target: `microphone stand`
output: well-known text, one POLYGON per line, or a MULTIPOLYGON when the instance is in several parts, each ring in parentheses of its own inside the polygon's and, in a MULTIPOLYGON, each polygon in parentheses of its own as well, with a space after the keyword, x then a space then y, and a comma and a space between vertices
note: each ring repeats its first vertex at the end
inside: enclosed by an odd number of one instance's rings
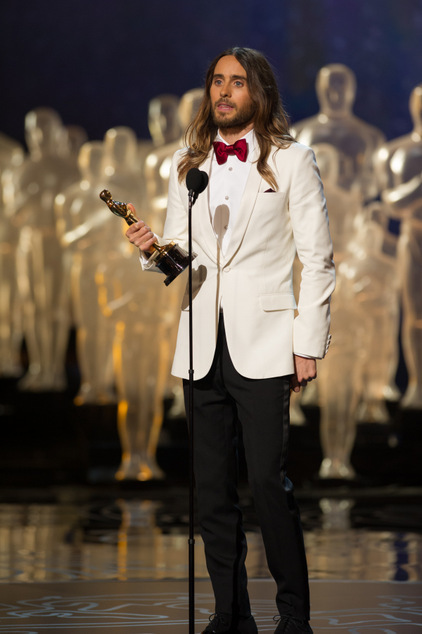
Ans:
POLYGON ((190 189, 188 197, 188 253, 189 257, 188 278, 189 322, 189 370, 188 415, 189 445, 189 538, 188 542, 189 546, 189 634, 194 634, 195 616, 195 570, 194 547, 195 543, 194 534, 194 440, 193 387, 194 376, 193 359, 193 327, 192 284, 192 207, 195 201, 195 192, 190 189))
POLYGON ((206 187, 208 183, 208 175, 195 168, 191 168, 186 176, 186 183, 188 190, 188 258, 189 262, 188 271, 188 285, 189 319, 188 325, 189 331, 189 368, 188 375, 189 379, 188 400, 188 410, 187 415, 188 419, 189 441, 189 552, 189 634, 194 634, 195 617, 194 613, 195 607, 194 601, 195 595, 195 591, 194 587, 195 581, 194 550, 195 541, 194 536, 194 416, 194 380, 193 357, 193 308, 192 275, 192 262, 194 255, 192 248, 192 207, 198 196, 206 187))

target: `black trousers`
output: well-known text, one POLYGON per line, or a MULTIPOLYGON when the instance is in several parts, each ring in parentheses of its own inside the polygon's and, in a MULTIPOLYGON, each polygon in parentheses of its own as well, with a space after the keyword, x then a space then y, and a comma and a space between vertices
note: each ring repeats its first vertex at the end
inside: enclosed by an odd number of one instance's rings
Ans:
MULTIPOLYGON (((280 614, 304 620, 309 620, 309 595, 307 567, 299 512, 294 498, 293 487, 286 475, 286 463, 289 428, 289 408, 290 394, 289 377, 279 377, 261 380, 247 379, 236 371, 230 358, 221 317, 216 351, 212 368, 206 377, 194 382, 194 462, 198 517, 205 548, 206 561, 215 597, 215 612, 247 617, 250 613, 245 562, 247 548, 237 490, 237 431, 241 425, 249 481, 262 534, 269 569, 277 585, 276 602, 280 614)), ((189 381, 184 381, 185 401, 188 407, 189 381)))

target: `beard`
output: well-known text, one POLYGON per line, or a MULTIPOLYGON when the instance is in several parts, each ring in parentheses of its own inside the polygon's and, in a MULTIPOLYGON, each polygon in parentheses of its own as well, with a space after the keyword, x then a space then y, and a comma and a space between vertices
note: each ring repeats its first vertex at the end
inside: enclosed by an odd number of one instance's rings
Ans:
POLYGON ((212 115, 214 124, 221 130, 236 128, 243 128, 253 120, 256 112, 256 107, 253 102, 238 109, 234 109, 232 113, 221 113, 216 110, 219 103, 227 103, 232 106, 234 105, 229 102, 219 101, 214 104, 212 115))

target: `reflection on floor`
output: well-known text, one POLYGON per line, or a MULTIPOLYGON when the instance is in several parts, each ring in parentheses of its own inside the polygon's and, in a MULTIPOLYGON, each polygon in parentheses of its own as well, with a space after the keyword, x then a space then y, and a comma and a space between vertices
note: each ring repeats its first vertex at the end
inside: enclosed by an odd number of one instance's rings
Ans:
MULTIPOLYGON (((143 492, 110 487, 63 487, 40 490, 3 490, 0 508, 0 582, 46 582, 80 580, 109 580, 182 579, 187 577, 188 491, 184 486, 143 487, 143 492)), ((298 491, 311 579, 422 581, 422 514, 420 490, 400 488, 385 496, 385 490, 356 491, 346 499, 343 491, 331 491, 330 496, 314 490, 311 496, 298 491)), ((241 497, 249 546, 248 569, 251 578, 269 578, 261 538, 249 492, 244 488, 241 497)), ((201 542, 198 536, 195 557, 197 578, 207 578, 201 542)))

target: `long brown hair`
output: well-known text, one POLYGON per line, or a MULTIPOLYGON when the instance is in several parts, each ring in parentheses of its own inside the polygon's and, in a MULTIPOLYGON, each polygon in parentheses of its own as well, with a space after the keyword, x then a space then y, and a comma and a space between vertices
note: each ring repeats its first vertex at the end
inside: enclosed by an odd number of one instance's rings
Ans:
POLYGON ((262 177, 276 190, 277 184, 273 172, 266 162, 271 151, 271 146, 275 146, 279 149, 288 147, 294 140, 289 131, 289 121, 288 116, 283 107, 274 73, 269 63, 262 53, 253 49, 241 47, 232 47, 217 56, 211 64, 206 75, 204 96, 196 116, 187 129, 185 137, 187 149, 180 162, 178 168, 179 181, 183 180, 189 170, 193 167, 197 168, 204 162, 210 151, 218 129, 213 120, 210 92, 216 65, 223 56, 233 55, 246 71, 250 96, 256 108, 254 119, 254 129, 260 149, 260 153, 257 164, 257 168, 262 177))

